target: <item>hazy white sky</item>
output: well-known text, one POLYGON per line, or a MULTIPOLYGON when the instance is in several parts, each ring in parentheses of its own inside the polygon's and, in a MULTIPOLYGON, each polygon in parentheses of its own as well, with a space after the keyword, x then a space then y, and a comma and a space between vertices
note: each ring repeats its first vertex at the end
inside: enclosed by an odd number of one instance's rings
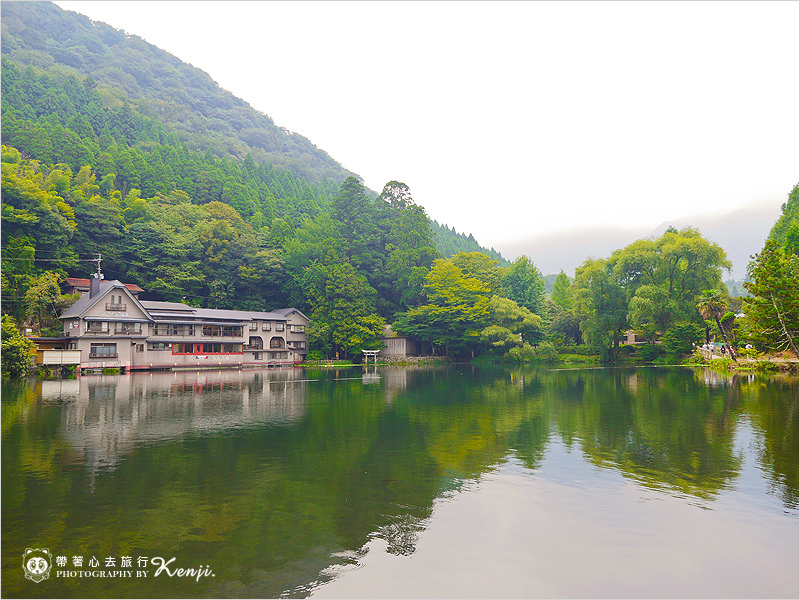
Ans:
POLYGON ((431 217, 474 235, 484 245, 500 248, 509 241, 567 228, 603 225, 643 226, 700 212, 726 211, 770 197, 783 201, 800 176, 800 2, 782 2, 82 2, 58 1, 58 5, 135 34, 203 70, 225 88, 273 118, 277 124, 304 135, 379 192, 388 180, 403 180, 431 217))

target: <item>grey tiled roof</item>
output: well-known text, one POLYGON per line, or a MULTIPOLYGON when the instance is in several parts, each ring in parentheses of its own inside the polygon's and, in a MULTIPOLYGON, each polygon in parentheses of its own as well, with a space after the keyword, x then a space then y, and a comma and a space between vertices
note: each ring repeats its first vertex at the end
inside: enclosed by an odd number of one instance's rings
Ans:
MULTIPOLYGON (((140 304, 151 318, 172 321, 183 319, 243 321, 262 320, 285 321, 292 312, 297 310, 293 308, 284 308, 266 312, 254 311, 242 311, 193 307, 179 302, 150 301, 146 300, 140 301, 133 300, 140 304)), ((113 288, 122 288, 127 289, 125 285, 117 280, 104 281, 100 281, 100 291, 93 298, 89 298, 88 294, 82 297, 62 314, 60 318, 78 318, 91 308, 109 291, 113 288)))
MULTIPOLYGON (((77 318, 81 316, 103 298, 106 293, 113 289, 123 289, 129 291, 126 285, 118 280, 102 280, 99 285, 99 292, 90 298, 89 294, 85 294, 62 314, 59 318, 77 318)), ((133 302, 138 301, 132 298, 133 302)))

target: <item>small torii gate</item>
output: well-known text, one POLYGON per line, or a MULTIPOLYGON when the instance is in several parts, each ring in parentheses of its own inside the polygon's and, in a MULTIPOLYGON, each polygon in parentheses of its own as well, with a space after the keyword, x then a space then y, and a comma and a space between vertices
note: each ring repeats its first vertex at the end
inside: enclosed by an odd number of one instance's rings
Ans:
POLYGON ((375 366, 377 366, 377 356, 380 350, 362 350, 364 357, 364 362, 367 367, 369 364, 370 358, 373 358, 375 366))

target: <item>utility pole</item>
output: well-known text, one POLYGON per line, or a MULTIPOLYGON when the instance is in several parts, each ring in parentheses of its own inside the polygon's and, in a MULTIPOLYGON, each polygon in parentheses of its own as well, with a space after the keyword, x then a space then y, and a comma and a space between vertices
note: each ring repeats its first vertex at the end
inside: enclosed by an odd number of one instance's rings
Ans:
POLYGON ((93 259, 90 259, 94 262, 96 262, 97 266, 95 277, 99 280, 103 277, 101 272, 101 268, 102 254, 98 253, 97 258, 93 259))

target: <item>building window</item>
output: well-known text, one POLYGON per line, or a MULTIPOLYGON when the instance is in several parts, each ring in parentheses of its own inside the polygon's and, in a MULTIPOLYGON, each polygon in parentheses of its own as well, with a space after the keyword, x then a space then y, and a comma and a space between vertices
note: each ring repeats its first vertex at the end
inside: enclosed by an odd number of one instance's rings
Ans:
POLYGON ((141 353, 144 352, 144 344, 136 344, 135 350, 137 353, 141 353))
POLYGON ((151 342, 148 347, 151 350, 167 350, 171 348, 171 344, 168 342, 151 342))
POLYGON ((262 331, 270 331, 271 329, 271 323, 264 321, 266 322, 262 322, 262 331))
POLYGON ((173 354, 243 354, 243 343, 203 343, 199 344, 185 343, 174 343, 172 346, 173 354))
POLYGON ((108 332, 108 322, 90 321, 87 324, 87 332, 94 333, 99 333, 108 332))
POLYGON ((258 328, 258 323, 255 321, 251 321, 249 324, 249 330, 254 331, 256 331, 258 328))
POLYGON ((255 352, 254 355, 254 360, 261 360, 262 353, 260 352, 255 352))
POLYGON ((89 358, 117 358, 117 344, 113 343, 107 344, 91 344, 89 358))
POLYGON ((285 348, 285 342, 284 338, 280 337, 274 337, 270 339, 270 348, 273 349, 285 348))
POLYGON ((114 325, 114 334, 141 334, 141 323, 117 322, 114 325))
POLYGON ((243 335, 243 326, 239 326, 227 325, 223 326, 217 325, 203 325, 203 336, 213 336, 217 337, 222 336, 239 337, 243 335))
POLYGON ((302 333, 306 330, 305 329, 304 325, 290 325, 289 328, 290 332, 298 333, 302 333))
POLYGON ((154 335, 165 335, 188 336, 194 336, 194 325, 188 324, 179 324, 157 323, 154 330, 154 335))
POLYGON ((284 323, 276 323, 275 331, 284 331, 284 323))

